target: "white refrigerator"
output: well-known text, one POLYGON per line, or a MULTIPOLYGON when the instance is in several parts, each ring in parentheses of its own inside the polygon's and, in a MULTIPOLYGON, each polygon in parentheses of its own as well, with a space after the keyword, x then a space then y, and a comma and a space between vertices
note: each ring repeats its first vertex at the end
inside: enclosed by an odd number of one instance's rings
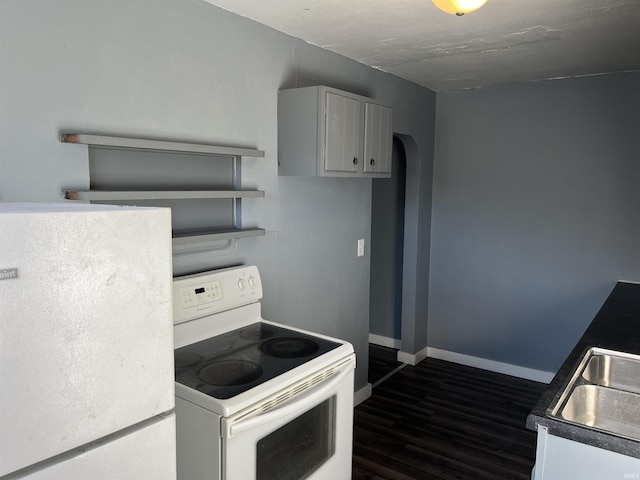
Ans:
POLYGON ((56 203, 0 203, 0 479, 5 480, 115 480, 136 479, 171 480, 176 479, 172 310, 172 282, 170 209, 123 207, 60 202, 56 203))

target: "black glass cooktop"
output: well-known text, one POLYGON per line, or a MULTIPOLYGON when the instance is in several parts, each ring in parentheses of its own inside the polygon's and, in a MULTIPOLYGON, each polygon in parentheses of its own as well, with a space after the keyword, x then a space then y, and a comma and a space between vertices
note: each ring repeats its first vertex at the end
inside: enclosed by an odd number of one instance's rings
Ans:
POLYGON ((279 326, 258 322, 175 350, 175 377, 177 382, 219 399, 227 399, 246 391, 327 352, 341 346, 338 343, 295 331, 279 326))

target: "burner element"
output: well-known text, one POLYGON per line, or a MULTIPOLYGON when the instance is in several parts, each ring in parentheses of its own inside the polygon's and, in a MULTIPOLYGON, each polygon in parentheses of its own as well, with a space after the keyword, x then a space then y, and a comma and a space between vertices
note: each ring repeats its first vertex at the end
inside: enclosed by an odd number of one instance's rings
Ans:
POLYGON ((282 338, 278 338, 266 341, 261 347, 262 351, 269 356, 280 358, 296 358, 311 355, 318 351, 319 347, 317 343, 310 339, 294 337, 286 337, 282 338))
POLYGON ((273 331, 267 330, 263 324, 254 324, 242 330, 239 334, 242 338, 253 341, 258 340, 267 339, 273 336, 273 331))
POLYGON ((255 322, 178 348, 175 353, 175 379, 177 384, 194 389, 217 400, 229 399, 270 381, 287 372, 300 367, 304 368, 304 364, 339 347, 339 343, 267 322, 255 322))
POLYGON ((198 376, 202 381, 210 385, 219 386, 233 386, 242 385, 253 381, 259 378, 263 374, 263 369, 257 364, 252 362, 241 360, 227 360, 210 364, 204 367, 199 371, 198 376))
POLYGON ((174 361, 176 369, 189 367, 197 364, 202 360, 202 356, 196 353, 190 352, 179 352, 175 351, 174 354, 174 361))

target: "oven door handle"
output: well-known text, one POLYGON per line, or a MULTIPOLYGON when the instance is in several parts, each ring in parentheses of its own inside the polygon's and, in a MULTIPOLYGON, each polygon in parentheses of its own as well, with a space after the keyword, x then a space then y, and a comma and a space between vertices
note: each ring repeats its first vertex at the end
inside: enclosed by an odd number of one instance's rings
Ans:
POLYGON ((280 420, 298 412, 302 413, 307 410, 317 402, 324 399, 330 391, 334 389, 354 368, 354 362, 351 357, 334 373, 330 379, 325 381, 301 394, 294 396, 288 400, 280 407, 272 409, 265 413, 257 415, 244 419, 223 418, 223 434, 226 433, 226 438, 238 435, 257 426, 280 420))

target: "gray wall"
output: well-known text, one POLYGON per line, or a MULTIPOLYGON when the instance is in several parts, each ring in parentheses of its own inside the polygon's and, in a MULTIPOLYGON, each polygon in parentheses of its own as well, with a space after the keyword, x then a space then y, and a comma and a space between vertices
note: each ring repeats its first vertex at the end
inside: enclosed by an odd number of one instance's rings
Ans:
POLYGON ((555 371, 584 330, 618 279, 640 280, 640 150, 638 139, 640 128, 640 72, 497 87, 437 94, 436 164, 434 170, 433 219, 428 342, 432 347, 545 371, 555 371))
POLYGON ((370 257, 356 258, 356 240, 363 237, 370 246, 371 180, 277 177, 277 89, 324 84, 378 99, 394 107, 394 130, 411 140, 412 173, 410 229, 413 254, 411 276, 413 287, 408 289, 404 346, 410 352, 426 346, 426 297, 415 289, 428 283, 435 93, 310 45, 197 0, 132 0, 95 1, 1 0, 0 11, 0 201, 59 201, 62 188, 87 188, 90 182, 86 147, 60 144, 57 140, 60 130, 254 147, 267 151, 265 158, 243 160, 244 186, 266 190, 266 199, 244 200, 244 226, 263 226, 268 232, 265 238, 241 240, 233 252, 178 257, 174 263, 175 274, 243 262, 258 264, 265 281, 264 313, 267 318, 347 339, 353 343, 358 355, 356 388, 366 384, 370 257))

